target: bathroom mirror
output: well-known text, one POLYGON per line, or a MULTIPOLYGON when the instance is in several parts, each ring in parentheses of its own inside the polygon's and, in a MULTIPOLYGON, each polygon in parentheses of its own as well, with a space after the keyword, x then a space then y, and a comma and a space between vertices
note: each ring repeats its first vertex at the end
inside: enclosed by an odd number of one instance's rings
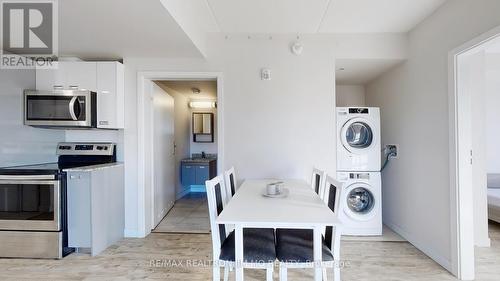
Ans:
POLYGON ((196 112, 192 114, 192 124, 193 142, 214 142, 214 131, 213 129, 214 117, 213 113, 196 112))

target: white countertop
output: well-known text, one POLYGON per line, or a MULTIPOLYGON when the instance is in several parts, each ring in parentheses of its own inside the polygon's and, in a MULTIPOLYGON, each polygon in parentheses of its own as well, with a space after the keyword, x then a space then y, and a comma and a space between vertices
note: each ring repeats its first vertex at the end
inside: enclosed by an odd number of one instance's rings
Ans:
POLYGON ((115 163, 110 163, 94 165, 65 169, 62 171, 69 172, 90 172, 98 170, 105 169, 113 167, 120 166, 124 165, 123 162, 113 162, 115 163))

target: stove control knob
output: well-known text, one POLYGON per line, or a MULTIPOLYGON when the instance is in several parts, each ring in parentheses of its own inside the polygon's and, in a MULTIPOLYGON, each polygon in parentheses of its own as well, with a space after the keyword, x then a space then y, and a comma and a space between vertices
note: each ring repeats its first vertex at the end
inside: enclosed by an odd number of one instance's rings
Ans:
POLYGON ((105 148, 102 146, 97 146, 97 150, 102 150, 105 148))

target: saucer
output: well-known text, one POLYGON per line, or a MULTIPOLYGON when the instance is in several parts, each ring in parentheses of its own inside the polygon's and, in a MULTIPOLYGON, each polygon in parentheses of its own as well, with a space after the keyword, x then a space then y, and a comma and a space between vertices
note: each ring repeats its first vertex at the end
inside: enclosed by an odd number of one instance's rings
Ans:
POLYGON ((289 194, 289 190, 286 188, 282 188, 281 192, 276 194, 267 194, 267 188, 266 188, 262 191, 262 195, 265 197, 274 198, 283 198, 288 196, 289 194))

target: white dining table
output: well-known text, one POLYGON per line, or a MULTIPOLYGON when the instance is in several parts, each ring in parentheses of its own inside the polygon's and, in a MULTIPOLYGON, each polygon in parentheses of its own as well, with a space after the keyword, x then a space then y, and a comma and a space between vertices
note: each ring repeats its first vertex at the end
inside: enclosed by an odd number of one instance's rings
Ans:
POLYGON ((243 228, 281 228, 312 229, 314 233, 314 255, 315 281, 322 281, 322 270, 321 266, 322 256, 322 231, 327 226, 341 227, 341 223, 338 218, 306 182, 302 180, 282 180, 289 191, 288 197, 282 198, 270 198, 262 195, 267 184, 276 181, 272 179, 266 180, 246 180, 237 191, 217 219, 218 224, 235 225, 235 241, 236 281, 244 281, 243 260, 243 228))

